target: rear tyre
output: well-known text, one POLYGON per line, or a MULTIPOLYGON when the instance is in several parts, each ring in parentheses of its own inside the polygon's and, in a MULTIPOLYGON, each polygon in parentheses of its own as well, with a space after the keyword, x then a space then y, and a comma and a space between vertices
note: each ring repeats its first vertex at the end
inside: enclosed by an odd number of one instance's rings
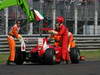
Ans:
POLYGON ((21 51, 21 48, 19 47, 16 48, 15 61, 16 65, 22 65, 24 61, 26 58, 26 52, 25 51, 21 51))
POLYGON ((80 52, 78 48, 71 48, 70 56, 72 64, 73 63, 77 63, 75 64, 79 63, 80 56, 80 52))
POLYGON ((52 48, 48 48, 45 53, 44 58, 44 63, 47 64, 55 64, 56 62, 55 50, 52 48))

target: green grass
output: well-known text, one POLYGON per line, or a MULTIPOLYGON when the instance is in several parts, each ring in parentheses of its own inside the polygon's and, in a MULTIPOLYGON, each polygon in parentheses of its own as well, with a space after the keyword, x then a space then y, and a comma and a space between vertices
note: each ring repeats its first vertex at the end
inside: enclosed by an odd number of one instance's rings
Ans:
MULTIPOLYGON (((85 60, 90 60, 88 61, 93 60, 100 60, 100 50, 96 50, 98 51, 81 51, 80 54, 81 56, 85 56, 85 60)), ((0 64, 3 63, 5 63, 8 58, 9 54, 7 53, 0 53, 0 64)))
POLYGON ((100 60, 100 50, 96 50, 98 51, 82 51, 80 52, 81 56, 85 56, 85 59, 88 60, 100 60))
POLYGON ((5 63, 8 58, 9 54, 7 53, 0 53, 0 64, 3 63, 5 63))

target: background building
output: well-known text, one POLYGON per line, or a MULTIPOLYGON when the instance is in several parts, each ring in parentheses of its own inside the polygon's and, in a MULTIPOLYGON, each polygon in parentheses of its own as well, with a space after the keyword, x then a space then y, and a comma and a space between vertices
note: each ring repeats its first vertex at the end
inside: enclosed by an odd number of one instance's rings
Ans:
POLYGON ((26 21, 26 17, 25 15, 19 6, 8 7, 10 8, 6 9, 5 9, 1 11, 0 12, 0 35, 4 35, 8 33, 10 27, 14 24, 16 20, 20 19, 22 22, 21 33, 26 34, 31 34, 29 35, 34 34, 45 33, 45 34, 48 32, 41 31, 40 28, 49 27, 54 28, 55 20, 56 16, 63 16, 65 19, 65 25, 68 26, 70 31, 76 35, 80 34, 81 35, 100 35, 100 9, 99 11, 100 7, 100 0, 28 0, 30 5, 30 9, 36 9, 40 11, 38 12, 42 12, 41 13, 45 18, 46 19, 40 22, 35 22, 32 24, 30 24, 30 23, 26 21))

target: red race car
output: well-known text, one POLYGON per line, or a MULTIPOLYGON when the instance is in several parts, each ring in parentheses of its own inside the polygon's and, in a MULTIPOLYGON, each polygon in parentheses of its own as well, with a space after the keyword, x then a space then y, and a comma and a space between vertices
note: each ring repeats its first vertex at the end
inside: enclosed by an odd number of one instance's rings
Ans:
MULTIPOLYGON (((28 61, 33 63, 48 64, 57 64, 61 62, 62 61, 61 48, 62 47, 56 47, 53 45, 48 44, 51 42, 50 38, 49 40, 46 38, 38 38, 38 43, 32 50, 27 53, 25 50, 21 50, 23 49, 22 45, 21 48, 16 48, 16 52, 15 63, 19 65, 23 64, 24 61, 28 61)), ((72 50, 71 48, 70 54, 71 62, 74 63, 79 63, 80 59, 80 52, 78 48, 73 48, 72 50)), ((53 41, 55 40, 51 40, 53 41)))

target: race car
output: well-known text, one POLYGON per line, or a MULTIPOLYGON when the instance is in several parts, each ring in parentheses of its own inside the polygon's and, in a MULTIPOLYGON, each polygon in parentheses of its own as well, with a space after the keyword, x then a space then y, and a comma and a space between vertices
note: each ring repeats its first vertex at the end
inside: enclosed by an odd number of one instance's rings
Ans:
MULTIPOLYGON (((27 61, 32 63, 47 64, 58 64, 62 61, 61 48, 62 47, 55 47, 52 45, 50 43, 51 40, 46 38, 38 38, 38 42, 37 45, 28 52, 25 52, 27 51, 22 49, 24 49, 25 45, 25 42, 22 46, 21 44, 21 47, 17 47, 16 49, 16 53, 15 62, 17 65, 20 65, 24 63, 24 61, 28 62, 27 61), (24 44, 24 47, 23 46, 24 44)), ((78 48, 72 48, 74 49, 69 49, 71 50, 70 53, 71 63, 79 63, 80 59, 80 52, 78 48)))

